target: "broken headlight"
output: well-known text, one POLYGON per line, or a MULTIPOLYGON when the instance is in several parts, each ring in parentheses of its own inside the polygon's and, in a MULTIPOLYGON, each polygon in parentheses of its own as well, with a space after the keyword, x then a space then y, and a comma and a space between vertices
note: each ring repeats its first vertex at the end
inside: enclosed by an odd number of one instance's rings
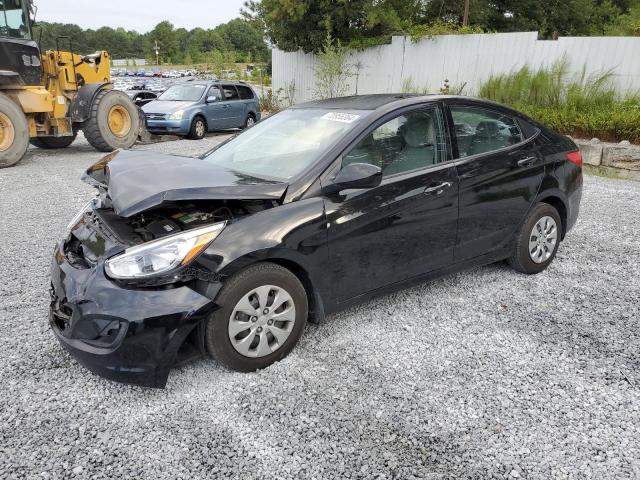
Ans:
POLYGON ((69 223, 67 226, 67 230, 72 230, 80 221, 83 218, 84 214, 92 209, 93 200, 92 200, 86 204, 73 218, 69 223))
POLYGON ((106 271, 109 276, 116 279, 133 279, 147 277, 165 273, 188 263, 205 249, 220 233, 226 224, 226 221, 205 227, 186 231, 181 233, 169 236, 127 249, 122 253, 107 260, 105 264, 106 271))

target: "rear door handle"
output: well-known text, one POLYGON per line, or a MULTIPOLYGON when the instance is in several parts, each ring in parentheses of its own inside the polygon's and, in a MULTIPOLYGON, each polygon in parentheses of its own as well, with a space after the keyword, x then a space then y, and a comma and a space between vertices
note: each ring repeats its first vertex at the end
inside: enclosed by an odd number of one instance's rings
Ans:
POLYGON ((531 157, 526 157, 521 159, 517 161, 517 165, 520 167, 527 167, 532 165, 537 159, 537 157, 533 156, 529 156, 531 157))
POLYGON ((431 187, 426 188, 424 192, 426 194, 437 193, 435 194, 440 195, 446 189, 451 187, 453 185, 449 182, 443 182, 442 184, 431 187))

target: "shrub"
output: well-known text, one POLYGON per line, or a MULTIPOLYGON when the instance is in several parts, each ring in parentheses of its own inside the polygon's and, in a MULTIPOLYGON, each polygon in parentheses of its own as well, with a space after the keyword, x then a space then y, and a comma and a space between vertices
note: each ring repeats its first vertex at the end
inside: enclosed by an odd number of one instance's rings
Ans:
POLYGON ((340 41, 334 39, 328 34, 322 51, 317 54, 317 63, 314 69, 315 81, 315 88, 314 97, 318 99, 334 98, 343 96, 349 91, 349 85, 348 80, 354 75, 351 70, 351 66, 347 64, 347 60, 349 53, 349 49, 341 45, 340 41))
POLYGON ((430 89, 427 83, 422 86, 418 86, 418 84, 414 81, 413 77, 408 77, 403 80, 402 86, 401 93, 408 94, 417 94, 426 95, 430 93, 430 89))
POLYGON ((509 105, 556 130, 577 137, 590 138, 595 137, 607 141, 628 140, 635 143, 640 143, 640 95, 636 94, 619 95, 612 84, 614 73, 609 71, 594 75, 587 75, 585 69, 577 76, 571 74, 566 59, 562 59, 547 69, 532 70, 526 66, 514 73, 493 76, 480 87, 479 96, 509 105))
POLYGON ((275 113, 282 109, 277 97, 273 95, 273 93, 270 89, 266 94, 260 97, 259 102, 261 112, 275 113))

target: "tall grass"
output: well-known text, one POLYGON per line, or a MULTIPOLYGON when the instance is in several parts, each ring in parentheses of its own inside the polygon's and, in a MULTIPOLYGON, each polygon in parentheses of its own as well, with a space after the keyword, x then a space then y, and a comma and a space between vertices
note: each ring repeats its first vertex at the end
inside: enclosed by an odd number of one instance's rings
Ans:
POLYGON ((571 74, 568 62, 563 58, 547 68, 533 70, 527 66, 513 73, 492 76, 480 87, 479 96, 512 106, 538 120, 564 133, 579 137, 597 137, 603 140, 613 141, 628 140, 640 144, 640 94, 634 93, 623 95, 618 94, 613 83, 615 74, 612 70, 589 76, 584 67, 579 75, 571 74))

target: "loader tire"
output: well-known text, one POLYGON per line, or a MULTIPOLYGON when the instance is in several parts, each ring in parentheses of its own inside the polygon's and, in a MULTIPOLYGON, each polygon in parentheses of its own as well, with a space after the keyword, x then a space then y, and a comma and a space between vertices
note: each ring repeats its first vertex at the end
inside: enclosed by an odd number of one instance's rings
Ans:
POLYGON ((125 93, 114 90, 102 90, 96 96, 92 105, 90 118, 83 125, 84 134, 90 144, 99 151, 108 152, 118 149, 128 149, 134 145, 138 137, 140 126, 138 110, 134 103, 125 93))
POLYGON ((58 149, 65 148, 71 145, 75 140, 77 136, 77 132, 74 131, 74 133, 72 136, 60 137, 41 137, 31 138, 30 143, 35 147, 43 149, 58 149))
POLYGON ((0 168, 8 167, 17 164, 24 156, 29 144, 29 131, 27 119, 25 115, 18 105, 5 95, 0 93, 0 168))

